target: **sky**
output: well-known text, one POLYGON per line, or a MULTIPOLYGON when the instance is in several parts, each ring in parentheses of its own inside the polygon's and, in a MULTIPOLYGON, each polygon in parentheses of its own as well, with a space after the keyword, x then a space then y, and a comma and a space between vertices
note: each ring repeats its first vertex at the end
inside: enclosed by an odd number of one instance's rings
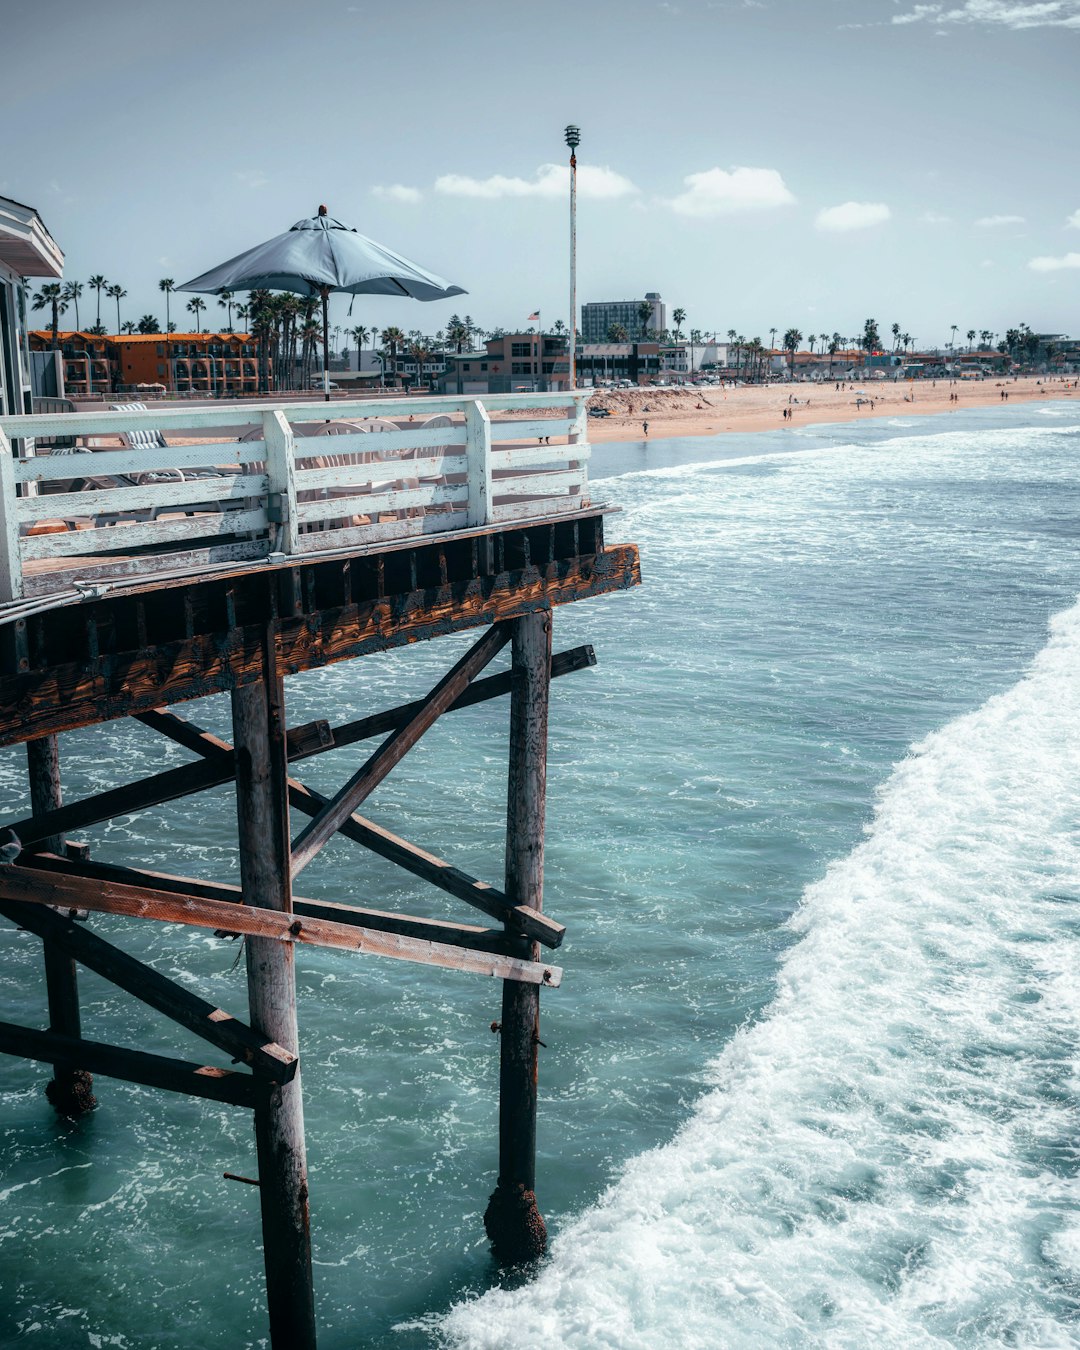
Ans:
MULTIPOLYGON (((538 308, 545 329, 569 315, 568 123, 579 125, 578 301, 640 298, 648 290, 687 312, 686 328, 768 338, 770 328, 855 335, 869 316, 887 333, 894 321, 921 346, 949 342, 952 327, 1000 332, 1024 322, 1036 331, 1080 334, 1080 0, 529 0, 309 0, 303 5, 281 0, 8 0, 4 10, 0 193, 37 208, 66 256, 65 278, 84 282, 96 272, 126 288, 121 317, 164 316, 163 276, 181 283, 327 206, 332 215, 466 289, 469 295, 431 303, 367 297, 333 299, 331 323, 437 331, 457 312, 484 328, 520 329, 538 308)), ((94 322, 96 301, 88 289, 79 304, 82 325, 94 322)), ((181 329, 194 326, 177 295, 171 315, 181 329)), ((220 326, 226 315, 209 296, 207 318, 220 326)))

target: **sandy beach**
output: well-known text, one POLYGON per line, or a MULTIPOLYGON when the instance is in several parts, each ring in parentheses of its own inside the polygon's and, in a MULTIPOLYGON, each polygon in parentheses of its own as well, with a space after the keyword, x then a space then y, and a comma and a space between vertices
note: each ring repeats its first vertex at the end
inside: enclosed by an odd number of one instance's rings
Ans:
POLYGON ((834 384, 785 384, 762 386, 599 390, 590 398, 590 407, 609 407, 610 418, 589 418, 589 438, 594 443, 643 440, 643 422, 648 422, 648 439, 781 429, 787 426, 854 421, 869 418, 891 418, 902 414, 929 415, 1003 403, 1002 392, 1008 393, 1008 404, 1072 397, 1080 409, 1080 389, 1058 379, 1027 377, 1015 380, 890 382, 847 383, 838 391, 834 384), (783 418, 783 410, 791 407, 791 421, 783 418))

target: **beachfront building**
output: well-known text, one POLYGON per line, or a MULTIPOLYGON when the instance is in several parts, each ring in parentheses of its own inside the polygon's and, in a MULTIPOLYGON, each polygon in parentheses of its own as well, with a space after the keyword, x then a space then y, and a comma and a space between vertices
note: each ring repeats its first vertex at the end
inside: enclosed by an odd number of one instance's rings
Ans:
MULTIPOLYGON (((62 361, 64 389, 69 397, 145 392, 156 386, 172 388, 179 393, 209 397, 258 393, 258 369, 255 338, 243 333, 187 333, 159 334, 100 335, 79 331, 64 331, 58 335, 62 361)), ((29 334, 31 350, 47 350, 52 344, 52 330, 35 330, 29 334)))
POLYGON ((683 342, 667 344, 661 347, 661 376, 676 382, 681 382, 703 374, 712 374, 728 365, 728 345, 709 340, 696 343, 683 342))
POLYGON ((621 326, 629 339, 641 338, 647 330, 655 334, 663 331, 666 327, 666 308, 658 292, 648 292, 643 299, 594 302, 582 304, 580 339, 584 344, 603 344, 609 341, 609 331, 613 325, 621 326), (645 303, 651 306, 650 315, 643 323, 642 312, 645 303))
POLYGON ((576 359, 578 380, 582 385, 628 380, 635 384, 655 383, 661 376, 661 358, 659 345, 655 342, 639 343, 585 343, 579 346, 576 359))
MULTIPOLYGON (((484 351, 445 354, 446 370, 441 382, 442 392, 452 394, 551 391, 569 387, 569 341, 567 335, 545 334, 529 331, 502 335, 486 340, 484 351)), ((580 377, 581 371, 579 356, 578 372, 580 377)))
POLYGON ((0 415, 32 412, 31 362, 26 341, 26 296, 23 277, 59 279, 63 272, 63 255, 34 208, 0 195, 0 415))

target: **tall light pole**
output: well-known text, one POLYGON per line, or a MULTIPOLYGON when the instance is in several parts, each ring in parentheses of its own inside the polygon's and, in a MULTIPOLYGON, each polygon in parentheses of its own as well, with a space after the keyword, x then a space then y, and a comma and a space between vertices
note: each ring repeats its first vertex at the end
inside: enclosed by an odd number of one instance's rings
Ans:
POLYGON ((570 150, 570 329, 569 382, 571 390, 576 389, 576 172, 577 168, 576 149, 580 142, 580 131, 577 126, 569 125, 565 129, 565 141, 570 150))

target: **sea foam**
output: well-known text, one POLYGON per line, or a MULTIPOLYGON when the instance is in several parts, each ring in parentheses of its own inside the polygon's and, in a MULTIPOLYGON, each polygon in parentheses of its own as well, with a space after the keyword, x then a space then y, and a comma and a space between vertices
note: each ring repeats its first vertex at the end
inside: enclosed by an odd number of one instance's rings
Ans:
POLYGON ((1017 685, 915 745, 883 786, 866 839, 807 891, 792 924, 800 936, 783 963, 774 1000, 760 1021, 738 1033, 712 1067, 713 1085, 672 1143, 634 1159, 600 1202, 565 1227, 534 1283, 456 1306, 438 1323, 438 1339, 454 1347, 510 1347, 541 1343, 596 1348, 820 1346, 1076 1345, 1080 1284, 1080 1187, 1075 1176, 1075 1116, 1078 1099, 1077 903, 1080 892, 1080 610, 1079 606, 1054 618, 1049 642, 1017 685))

